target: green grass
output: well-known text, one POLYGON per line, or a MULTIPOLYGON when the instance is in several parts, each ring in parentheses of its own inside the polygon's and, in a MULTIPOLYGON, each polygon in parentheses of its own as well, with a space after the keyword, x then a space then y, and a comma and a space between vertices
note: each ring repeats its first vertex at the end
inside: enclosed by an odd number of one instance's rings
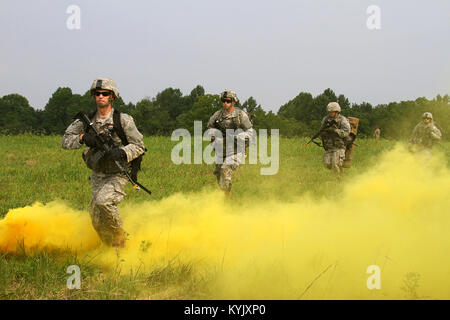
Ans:
MULTIPOLYGON (((186 299, 207 297, 208 282, 214 278, 214 273, 199 275, 192 270, 192 265, 180 264, 175 261, 156 267, 147 273, 137 270, 124 272, 119 266, 111 266, 110 270, 103 270, 85 260, 81 261, 75 253, 65 252, 54 254, 46 252, 26 253, 22 251, 12 255, 0 255, 0 299, 186 299), (66 285, 66 267, 75 263, 82 268, 82 290, 67 290, 66 285)), ((45 203, 58 199, 63 200, 74 208, 87 211, 90 198, 90 170, 86 168, 81 158, 81 150, 62 150, 60 136, 44 136, 21 135, 17 136, 0 136, 0 149, 2 153, 0 160, 0 218, 10 209, 30 205, 37 201, 45 203)), ((395 143, 389 141, 357 140, 352 168, 346 169, 342 181, 338 181, 322 164, 322 150, 314 145, 305 148, 306 138, 281 138, 280 143, 280 163, 278 175, 264 176, 259 174, 261 164, 241 166, 233 176, 233 193, 235 201, 243 202, 271 198, 288 201, 307 192, 315 197, 339 197, 342 184, 376 164, 381 153, 392 148, 395 143)), ((139 176, 140 182, 154 192, 150 198, 145 192, 135 193, 129 184, 126 188, 127 196, 124 202, 157 201, 178 192, 191 193, 207 188, 216 189, 216 180, 212 173, 213 165, 174 165, 169 157, 175 143, 167 137, 146 137, 144 141, 148 151, 144 158, 143 169, 139 176)), ((437 147, 450 159, 450 143, 446 142, 437 147)))

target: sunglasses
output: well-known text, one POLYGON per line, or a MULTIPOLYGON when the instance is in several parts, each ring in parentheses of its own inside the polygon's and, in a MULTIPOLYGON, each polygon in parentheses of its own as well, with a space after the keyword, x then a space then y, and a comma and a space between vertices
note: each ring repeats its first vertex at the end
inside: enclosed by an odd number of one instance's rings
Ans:
POLYGON ((220 100, 225 103, 232 103, 232 100, 224 99, 220 100))
POLYGON ((110 96, 111 94, 111 92, 101 92, 97 91, 96 90, 95 95, 98 96, 102 95, 106 97, 106 96, 110 96))

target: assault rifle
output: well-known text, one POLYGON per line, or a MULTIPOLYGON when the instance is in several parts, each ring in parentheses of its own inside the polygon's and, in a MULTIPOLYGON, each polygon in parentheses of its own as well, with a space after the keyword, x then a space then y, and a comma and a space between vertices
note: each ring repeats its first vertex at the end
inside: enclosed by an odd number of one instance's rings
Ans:
MULTIPOLYGON (((104 134, 100 134, 98 130, 93 126, 93 124, 85 113, 79 112, 76 116, 76 118, 82 121, 87 129, 92 129, 95 134, 97 145, 96 151, 93 156, 93 161, 97 163, 101 159, 112 150, 116 146, 114 142, 110 133, 104 134)), ((119 161, 115 160, 114 161, 120 172, 126 175, 128 179, 132 184, 134 190, 139 191, 141 187, 145 191, 151 196, 151 191, 138 182, 133 179, 129 173, 119 161)))
POLYGON ((312 142, 320 147, 322 147, 322 146, 319 142, 315 141, 313 141, 317 138, 325 131, 329 128, 334 126, 337 127, 337 123, 335 119, 331 118, 328 118, 327 120, 318 132, 312 136, 310 140, 306 143, 306 147, 307 146, 312 142))

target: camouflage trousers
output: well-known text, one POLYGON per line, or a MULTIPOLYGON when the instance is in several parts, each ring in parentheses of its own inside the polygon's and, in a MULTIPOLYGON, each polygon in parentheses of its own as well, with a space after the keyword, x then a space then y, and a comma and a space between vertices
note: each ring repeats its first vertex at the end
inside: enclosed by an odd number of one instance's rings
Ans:
POLYGON ((242 161, 244 155, 239 153, 225 157, 222 164, 218 163, 215 165, 214 174, 217 178, 219 189, 229 192, 231 191, 232 183, 232 172, 238 168, 242 161))
POLYGON ((325 150, 323 154, 323 162, 327 167, 327 168, 331 169, 340 175, 343 164, 343 163, 345 159, 345 149, 334 149, 330 150, 325 150))
POLYGON ((110 246, 123 246, 127 235, 122 227, 122 222, 119 214, 118 205, 123 199, 125 195, 124 188, 128 181, 126 177, 120 174, 105 174, 93 171, 91 176, 92 188, 92 198, 90 204, 90 213, 93 226, 97 232, 103 243, 104 243, 110 246))

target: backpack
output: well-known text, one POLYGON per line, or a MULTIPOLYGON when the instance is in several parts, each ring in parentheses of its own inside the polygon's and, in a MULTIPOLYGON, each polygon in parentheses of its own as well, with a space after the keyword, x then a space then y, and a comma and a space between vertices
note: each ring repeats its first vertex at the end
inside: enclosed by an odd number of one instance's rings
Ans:
POLYGON ((346 140, 345 161, 344 159, 343 166, 345 168, 350 168, 352 164, 354 146, 354 142, 356 138, 359 121, 359 118, 353 117, 348 117, 348 118, 350 125, 350 133, 346 140))

